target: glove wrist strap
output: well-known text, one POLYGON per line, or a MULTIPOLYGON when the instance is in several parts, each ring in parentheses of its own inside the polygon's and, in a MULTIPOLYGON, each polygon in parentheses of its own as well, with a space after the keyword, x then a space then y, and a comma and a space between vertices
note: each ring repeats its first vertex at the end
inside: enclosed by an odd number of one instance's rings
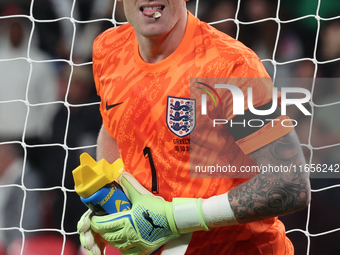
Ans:
POLYGON ((227 193, 220 195, 211 197, 207 199, 202 199, 202 211, 204 220, 206 224, 210 227, 219 227, 224 226, 235 225, 239 224, 236 219, 234 215, 233 211, 230 205, 228 197, 228 193, 227 193))
POLYGON ((209 228, 204 221, 201 206, 201 199, 191 198, 174 198, 172 202, 173 211, 175 222, 180 234, 203 230, 209 230, 209 228))

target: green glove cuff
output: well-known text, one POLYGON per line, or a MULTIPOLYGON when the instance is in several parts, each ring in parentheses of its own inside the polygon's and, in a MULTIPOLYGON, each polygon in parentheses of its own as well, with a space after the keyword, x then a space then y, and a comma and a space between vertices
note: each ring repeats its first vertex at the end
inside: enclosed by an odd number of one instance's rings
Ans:
POLYGON ((201 207, 201 198, 173 198, 172 205, 173 213, 176 225, 178 229, 180 234, 204 230, 208 232, 209 228, 204 221, 203 215, 201 207))
POLYGON ((166 205, 165 209, 166 215, 168 222, 170 228, 173 234, 177 237, 179 237, 181 233, 180 232, 176 224, 174 214, 173 207, 173 203, 169 203, 169 201, 166 205))

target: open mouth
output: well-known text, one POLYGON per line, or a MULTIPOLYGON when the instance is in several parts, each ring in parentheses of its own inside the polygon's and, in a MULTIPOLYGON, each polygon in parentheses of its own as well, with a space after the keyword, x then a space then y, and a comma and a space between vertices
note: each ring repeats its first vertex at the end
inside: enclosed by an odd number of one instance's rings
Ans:
POLYGON ((153 18, 156 12, 157 12, 161 14, 164 8, 164 6, 160 5, 158 6, 144 6, 140 7, 140 10, 144 16, 152 18, 152 16, 153 18))

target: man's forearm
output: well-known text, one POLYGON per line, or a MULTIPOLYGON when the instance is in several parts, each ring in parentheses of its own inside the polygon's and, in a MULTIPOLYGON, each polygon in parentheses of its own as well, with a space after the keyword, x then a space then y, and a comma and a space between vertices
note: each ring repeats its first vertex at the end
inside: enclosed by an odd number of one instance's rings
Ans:
MULTIPOLYGON (((234 188, 228 192, 228 198, 236 219, 240 223, 244 223, 266 219, 272 217, 286 214, 303 209, 309 204, 310 198, 310 186, 308 173, 304 172, 282 172, 266 173, 260 174, 246 182, 234 188)), ((252 159, 259 165, 266 166, 285 166, 305 164, 305 162, 301 148, 295 132, 290 133, 270 144, 248 155, 252 159)))
POLYGON ((98 138, 97 141, 97 156, 96 154, 97 161, 102 160, 100 159, 104 158, 111 164, 120 157, 118 144, 117 143, 115 139, 111 137, 109 133, 106 130, 104 126, 102 126, 99 132, 98 138))

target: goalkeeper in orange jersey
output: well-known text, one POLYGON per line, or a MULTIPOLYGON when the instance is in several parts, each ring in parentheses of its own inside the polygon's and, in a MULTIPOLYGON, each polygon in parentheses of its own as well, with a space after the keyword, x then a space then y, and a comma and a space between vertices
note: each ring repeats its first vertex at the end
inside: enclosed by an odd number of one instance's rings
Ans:
MULTIPOLYGON (((253 52, 238 41, 202 22, 187 11, 185 0, 122 0, 128 24, 106 30, 95 40, 93 48, 93 69, 97 92, 101 98, 100 111, 104 122, 98 137, 97 159, 105 158, 111 163, 121 156, 127 173, 122 175, 120 182, 132 203, 132 210, 105 216, 93 216, 87 211, 78 223, 81 242, 90 254, 103 254, 104 247, 109 244, 121 250, 121 254, 252 254, 273 255, 294 254, 293 246, 285 234, 284 224, 276 217, 304 209, 310 201, 310 187, 308 174, 304 172, 269 172, 256 175, 250 178, 190 178, 190 162, 208 162, 213 156, 220 165, 247 166, 278 166, 299 165, 305 163, 300 144, 293 128, 274 124, 256 128, 244 128, 224 126, 206 134, 203 129, 215 119, 239 120, 232 114, 232 100, 226 95, 221 103, 209 109, 201 122, 197 117, 199 113, 192 110, 194 105, 190 93, 190 78, 259 78, 253 88, 253 103, 256 108, 267 107, 272 99, 271 92, 273 85, 259 58, 253 52), (190 115, 184 124, 175 120, 183 115, 175 114, 181 106, 190 115), (190 149, 178 150, 178 146, 190 149), (195 131, 195 144, 192 140, 195 131)), ((268 117, 278 123, 288 118, 277 110, 268 117)), ((245 108, 244 118, 252 118, 252 113, 245 108)))

